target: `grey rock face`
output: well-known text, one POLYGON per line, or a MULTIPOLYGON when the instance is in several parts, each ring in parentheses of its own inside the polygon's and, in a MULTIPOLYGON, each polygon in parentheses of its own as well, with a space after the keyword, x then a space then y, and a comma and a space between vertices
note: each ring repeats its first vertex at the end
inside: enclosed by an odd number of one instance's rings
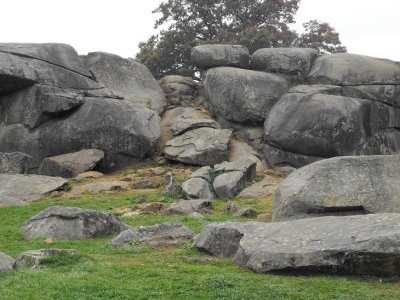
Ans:
POLYGON ((251 181, 255 178, 256 174, 256 162, 248 158, 241 158, 237 160, 230 162, 224 162, 220 164, 218 164, 214 166, 214 172, 218 174, 236 171, 239 171, 243 173, 245 180, 250 181, 251 181))
POLYGON ((239 192, 245 188, 246 184, 246 180, 243 172, 239 171, 234 171, 222 174, 216 177, 213 183, 213 188, 216 195, 220 199, 225 199, 230 198, 236 196, 239 192))
POLYGON ((213 191, 212 193, 212 188, 208 181, 202 178, 191 178, 183 183, 182 186, 182 191, 186 199, 212 199, 215 197, 213 191))
POLYGON ((279 99, 288 89, 288 84, 286 80, 276 75, 263 72, 224 67, 209 70, 205 75, 204 84, 204 88, 206 96, 215 113, 222 116, 227 120, 240 123, 256 123, 263 122, 272 108, 279 99))
POLYGON ((294 219, 314 217, 318 216, 375 213, 400 212, 399 206, 400 200, 400 155, 392 156, 369 156, 339 157, 321 161, 311 164, 295 171, 281 183, 276 193, 273 217, 273 221, 282 221, 294 219))
POLYGON ((105 153, 105 158, 100 166, 101 170, 110 171, 127 167, 153 154, 158 144, 160 135, 159 116, 153 111, 138 106, 128 101, 102 98, 86 98, 85 103, 76 111, 66 117, 53 118, 35 130, 31 131, 19 124, 0 127, 0 150, 8 152, 12 149, 29 154, 33 157, 32 166, 38 168, 44 158, 77 151, 84 149, 99 149, 105 153))
POLYGON ((213 168, 209 167, 211 166, 206 166, 201 168, 200 168, 192 173, 190 176, 190 178, 201 178, 205 180, 210 183, 212 182, 212 180, 211 176, 214 172, 213 168))
POLYGON ((72 178, 84 172, 92 170, 104 157, 104 152, 100 150, 92 149, 87 149, 76 152, 48 158, 44 159, 39 168, 39 174, 43 175, 61 177, 68 178, 72 178))
POLYGON ((234 257, 236 263, 259 273, 318 273, 392 276, 398 273, 400 266, 398 262, 400 247, 398 238, 400 229, 399 224, 400 214, 378 214, 376 215, 337 217, 327 217, 276 223, 247 223, 243 224, 230 222, 220 223, 207 225, 201 233, 197 247, 215 255, 229 254, 234 257), (225 245, 231 249, 230 254, 219 251, 224 246, 216 243, 216 236, 220 236, 223 231, 236 233, 236 239, 224 240, 228 243, 225 245), (243 236, 238 244, 239 234, 243 236))
POLYGON ((13 270, 15 265, 15 263, 14 259, 7 255, 3 253, 0 253, 0 273, 4 272, 8 272, 13 270))
POLYGON ((161 113, 162 113, 166 105, 165 96, 161 88, 158 83, 147 68, 138 62, 130 59, 125 59, 113 54, 101 52, 94 52, 88 54, 85 58, 84 62, 86 66, 94 75, 97 81, 102 83, 105 87, 128 100, 161 113))
POLYGON ((179 185, 177 183, 175 179, 172 174, 173 173, 167 173, 164 177, 164 187, 165 185, 164 191, 168 193, 177 193, 181 191, 181 189, 179 185))
POLYGON ((0 173, 7 174, 23 174, 27 173, 32 157, 23 153, 18 152, 8 153, 1 153, 0 151, 0 173))
POLYGON ((162 78, 159 82, 161 87, 165 93, 168 105, 186 105, 192 103, 198 97, 199 93, 199 85, 195 81, 190 78, 176 75, 169 75, 162 78))
POLYGON ((209 128, 201 128, 192 130, 172 139, 165 144, 165 154, 168 159, 196 165, 203 165, 203 166, 216 164, 226 160, 228 155, 228 145, 232 132, 229 130, 224 130, 209 128))
POLYGON ((36 175, 6 174, 0 174, 0 207, 25 204, 25 203, 37 200, 44 197, 54 191, 62 189, 67 183, 66 179, 55 177, 51 177, 36 175))
POLYGON ((162 223, 151 226, 144 226, 132 228, 124 231, 115 238, 111 244, 115 247, 121 247, 132 246, 135 242, 144 243, 156 247, 161 247, 165 246, 178 245, 185 242, 190 241, 194 236, 196 234, 185 225, 180 223, 162 223))
POLYGON ((252 55, 251 64, 252 69, 257 70, 274 73, 280 73, 292 76, 301 81, 305 79, 314 61, 317 57, 318 53, 316 50, 308 48, 267 48, 258 50, 252 55))
POLYGON ((272 110, 264 125, 264 138, 267 143, 279 149, 307 156, 322 157, 329 157, 348 154, 373 135, 381 130, 394 126, 394 113, 392 107, 378 102, 340 96, 316 94, 288 93, 282 97, 272 110))
POLYGON ((309 82, 313 84, 315 83, 332 84, 348 86, 359 85, 400 85, 400 66, 398 63, 388 60, 353 54, 333 54, 319 57, 315 62, 309 74, 309 82))
POLYGON ((177 203, 172 205, 167 211, 170 214, 187 215, 191 214, 195 212, 197 213, 201 213, 209 209, 211 209, 212 203, 209 199, 197 199, 195 200, 182 200, 177 203))
POLYGON ((201 45, 193 48, 191 54, 191 58, 193 63, 197 66, 202 69, 206 69, 223 66, 226 66, 242 68, 248 68, 249 64, 250 57, 248 49, 246 47, 239 45, 201 45))
POLYGON ((40 238, 50 238, 56 240, 81 240, 85 239, 106 237, 118 234, 122 231, 128 228, 115 217, 109 214, 104 213, 100 211, 84 209, 72 207, 66 207, 54 206, 44 210, 26 222, 22 228, 22 232, 25 238, 29 240, 40 238))

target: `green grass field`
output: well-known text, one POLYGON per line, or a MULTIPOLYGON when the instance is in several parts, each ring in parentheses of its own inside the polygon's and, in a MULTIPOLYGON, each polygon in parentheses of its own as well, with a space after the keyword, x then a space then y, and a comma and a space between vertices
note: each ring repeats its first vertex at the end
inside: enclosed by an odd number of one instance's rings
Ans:
MULTIPOLYGON (((22 251, 46 248, 74 248, 80 253, 81 259, 59 261, 48 268, 39 270, 19 269, 13 272, 0 275, 0 299, 26 300, 33 299, 225 299, 400 299, 400 286, 398 279, 387 282, 374 278, 323 276, 280 276, 257 274, 237 266, 229 260, 212 257, 199 252, 188 244, 176 249, 155 250, 144 246, 136 246, 129 249, 114 249, 109 246, 111 239, 104 239, 63 242, 56 241, 48 245, 44 240, 25 241, 20 231, 22 224, 47 206, 58 205, 72 206, 110 211, 122 207, 135 207, 140 194, 132 192, 116 192, 111 194, 87 195, 54 199, 46 199, 21 207, 0 208, 0 251, 16 258, 22 251)), ((209 222, 233 219, 234 217, 225 213, 226 201, 221 201, 214 205, 213 212, 200 221, 182 216, 147 215, 121 219, 129 225, 148 225, 170 221, 181 221, 197 232, 209 222)), ((252 206, 260 213, 270 212, 272 208, 272 198, 263 200, 238 200, 230 201, 242 207, 252 206)), ((176 200, 173 195, 166 195, 158 191, 147 197, 147 202, 162 200, 169 202, 176 200)))

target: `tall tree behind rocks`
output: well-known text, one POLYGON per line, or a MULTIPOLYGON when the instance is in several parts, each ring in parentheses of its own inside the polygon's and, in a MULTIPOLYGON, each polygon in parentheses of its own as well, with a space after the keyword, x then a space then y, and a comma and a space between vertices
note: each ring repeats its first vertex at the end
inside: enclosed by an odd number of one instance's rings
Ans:
POLYGON ((195 74, 198 70, 193 66, 190 60, 190 52, 193 47, 202 44, 238 44, 246 46, 252 54, 256 49, 274 47, 309 46, 314 47, 324 53, 345 52, 346 48, 341 46, 338 33, 327 23, 320 23, 314 20, 304 24, 305 32, 301 35, 290 29, 289 25, 294 23, 294 17, 298 9, 300 0, 169 0, 161 3, 152 13, 160 13, 161 17, 155 23, 156 28, 165 25, 169 25, 168 30, 162 30, 159 35, 152 36, 147 42, 143 42, 139 44, 140 51, 137 55, 136 59, 145 64, 152 72, 155 77, 160 78, 166 75, 176 74, 195 78, 195 74))

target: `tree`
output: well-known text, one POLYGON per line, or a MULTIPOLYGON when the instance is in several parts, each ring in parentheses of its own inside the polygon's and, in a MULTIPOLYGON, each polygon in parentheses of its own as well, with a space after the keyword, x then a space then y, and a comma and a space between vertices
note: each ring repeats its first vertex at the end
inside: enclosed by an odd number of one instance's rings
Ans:
POLYGON ((158 28, 163 25, 169 24, 168 30, 161 30, 160 35, 152 36, 148 41, 139 44, 140 51, 135 58, 148 66, 155 77, 160 78, 166 75, 176 74, 195 78, 197 70, 190 62, 190 53, 192 48, 200 44, 214 44, 218 43, 239 44, 246 46, 251 53, 260 48, 302 46, 309 45, 319 49, 324 53, 343 52, 346 48, 341 46, 339 36, 329 24, 312 21, 305 24, 305 32, 301 36, 288 27, 294 22, 294 17, 298 9, 299 0, 169 0, 163 3, 152 13, 160 13, 161 17, 156 22, 155 27, 158 28))

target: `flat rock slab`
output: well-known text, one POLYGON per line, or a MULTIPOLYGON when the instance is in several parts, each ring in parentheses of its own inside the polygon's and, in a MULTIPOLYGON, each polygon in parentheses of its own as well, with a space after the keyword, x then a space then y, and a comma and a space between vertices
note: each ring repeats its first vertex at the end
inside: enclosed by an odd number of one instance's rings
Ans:
POLYGON ((99 178, 104 176, 104 174, 100 172, 94 171, 88 171, 90 172, 85 172, 77 175, 74 179, 74 180, 79 182, 88 179, 94 179, 99 178))
POLYGON ((100 211, 70 207, 53 206, 46 209, 30 219, 23 225, 22 230, 25 239, 30 240, 39 238, 59 240, 81 240, 85 239, 106 237, 118 234, 128 228, 119 219, 112 215, 100 211))
POLYGON ((112 243, 113 247, 122 247, 131 246, 137 243, 143 243, 155 247, 175 246, 191 240, 196 234, 185 225, 180 223, 162 223, 151 226, 144 226, 132 228, 127 230, 123 232, 114 239, 112 243))
POLYGON ((400 155, 370 156, 338 157, 313 163, 295 171, 281 183, 276 193, 273 216, 273 221, 283 221, 302 218, 309 218, 318 216, 375 213, 400 213, 400 155))
POLYGON ((243 223, 230 222, 214 223, 205 226, 195 242, 195 246, 199 249, 214 255, 234 258, 235 262, 256 272, 263 273, 298 273, 317 274, 321 273, 363 275, 394 276, 400 272, 400 214, 377 214, 373 215, 338 217, 327 217, 272 223, 259 223, 255 222, 243 223))
POLYGON ((94 149, 86 149, 77 152, 65 154, 44 159, 39 168, 39 173, 43 175, 52 176, 56 176, 66 178, 71 178, 76 176, 84 172, 92 170, 104 157, 104 152, 100 150, 94 149))
POLYGON ((63 255, 64 256, 70 256, 77 255, 76 251, 72 249, 43 249, 39 250, 34 250, 25 252, 18 256, 17 260, 16 260, 15 264, 17 268, 24 267, 35 269, 39 269, 45 267, 46 267, 46 263, 43 263, 44 260, 49 257, 59 256, 63 255))
POLYGON ((263 180, 252 185, 242 191, 238 196, 238 198, 250 199, 251 198, 266 198, 270 197, 274 195, 278 186, 282 181, 283 179, 270 176, 266 175, 263 180))
POLYGON ((211 128, 201 128, 192 130, 172 139, 165 144, 165 154, 168 159, 190 164, 206 166, 211 165, 225 161, 228 157, 228 147, 232 132, 228 130, 215 129, 211 128))
POLYGON ((35 201, 48 195, 54 191, 63 189, 63 187, 67 185, 67 181, 62 178, 37 175, 8 174, 7 174, 0 174, 0 207, 16 205, 22 205, 28 202, 35 201))
POLYGON ((73 188, 72 193, 76 194, 89 193, 98 193, 103 191, 118 190, 123 190, 128 188, 129 184, 128 182, 122 181, 113 181, 111 182, 100 182, 92 183, 80 186, 77 186, 73 188))
POLYGON ((4 153, 0 152, 0 173, 5 174, 23 174, 27 173, 32 157, 26 154, 20 152, 4 153))
POLYGON ((4 272, 8 272, 13 270, 15 266, 15 262, 13 258, 3 253, 0 253, 0 273, 4 272))
POLYGON ((184 215, 188 215, 197 212, 195 213, 200 213, 212 208, 212 204, 211 200, 207 199, 197 199, 195 200, 182 200, 177 203, 172 205, 167 209, 167 213, 172 214, 184 215))

